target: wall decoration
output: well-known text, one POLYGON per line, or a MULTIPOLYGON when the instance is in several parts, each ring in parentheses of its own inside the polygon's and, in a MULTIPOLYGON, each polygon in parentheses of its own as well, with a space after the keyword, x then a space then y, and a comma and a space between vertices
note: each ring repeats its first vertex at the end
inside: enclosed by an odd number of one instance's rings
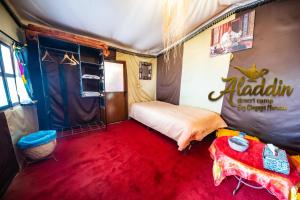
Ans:
POLYGON ((140 62, 139 65, 139 79, 142 80, 151 80, 152 74, 152 63, 146 62, 140 62))
MULTIPOLYGON (((299 68, 300 58, 299 54, 300 50, 300 22, 299 24, 300 16, 300 1, 294 0, 288 0, 284 1, 275 1, 269 4, 255 8, 255 23, 254 44, 253 48, 233 53, 233 58, 230 62, 230 66, 239 66, 247 69, 256 63, 256 70, 261 71, 264 67, 270 71, 262 77, 256 79, 256 82, 248 82, 249 77, 245 77, 246 81, 243 85, 259 85, 265 77, 265 89, 270 85, 274 85, 274 78, 277 78, 277 90, 280 85, 292 86, 293 92, 289 97, 286 92, 284 96, 251 96, 240 98, 236 90, 232 101, 236 106, 231 106, 229 100, 230 94, 228 93, 217 101, 222 103, 222 109, 221 114, 228 126, 256 137, 267 143, 271 143, 284 149, 289 150, 293 150, 300 153, 300 125, 299 121, 300 111, 300 72, 299 68), (286 111, 276 110, 260 112, 238 110, 238 105, 247 107, 250 102, 252 98, 258 99, 273 99, 273 102, 269 100, 270 104, 266 100, 256 103, 256 106, 261 106, 262 109, 271 104, 274 107, 287 107, 286 111), (239 99, 248 99, 249 102, 238 100, 239 99)), ((243 74, 234 67, 229 67, 228 75, 218 76, 223 78, 234 77, 242 78, 243 74)), ((212 88, 207 94, 211 91, 216 91, 212 97, 217 97, 221 91, 231 83, 227 82, 224 88, 212 88)), ((210 60, 216 60, 224 56, 219 56, 210 60)), ((219 64, 220 69, 225 66, 219 64)))
POLYGON ((215 91, 210 92, 208 96, 209 100, 214 101, 218 100, 225 95, 228 94, 228 102, 231 107, 236 107, 238 111, 243 111, 241 112, 250 111, 260 112, 273 111, 284 111, 288 109, 285 105, 274 105, 274 101, 276 97, 288 97, 292 95, 294 88, 289 85, 285 85, 284 82, 276 77, 267 81, 264 76, 268 74, 269 70, 264 68, 262 69, 257 69, 255 64, 251 65, 253 66, 247 67, 238 66, 233 67, 240 72, 244 76, 238 77, 234 77, 222 78, 223 82, 228 83, 225 89, 219 92, 219 94, 215 95, 215 91), (234 96, 238 97, 234 101, 234 96))
POLYGON ((252 48, 253 42, 254 21, 255 17, 255 10, 245 14, 231 21, 212 29, 211 36, 211 48, 210 55, 215 56, 246 49, 252 48))

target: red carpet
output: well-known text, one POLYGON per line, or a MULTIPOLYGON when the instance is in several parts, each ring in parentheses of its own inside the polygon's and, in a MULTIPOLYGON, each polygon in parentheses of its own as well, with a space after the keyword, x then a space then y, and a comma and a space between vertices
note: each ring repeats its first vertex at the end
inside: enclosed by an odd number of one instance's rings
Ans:
POLYGON ((186 156, 178 151, 175 142, 155 132, 148 130, 142 125, 134 121, 127 121, 119 124, 109 125, 108 131, 60 140, 55 154, 59 162, 49 160, 29 166, 16 177, 7 192, 4 199, 11 200, 19 199, 42 200, 77 200, 100 199, 108 200, 112 199, 133 200, 137 199, 150 200, 166 200, 170 199, 187 200, 227 200, 231 199, 250 200, 261 200, 276 199, 264 190, 256 190, 243 186, 236 196, 232 196, 232 191, 238 182, 232 177, 227 178, 220 186, 214 187, 212 173, 212 161, 207 150, 211 142, 209 138, 195 144, 186 156))

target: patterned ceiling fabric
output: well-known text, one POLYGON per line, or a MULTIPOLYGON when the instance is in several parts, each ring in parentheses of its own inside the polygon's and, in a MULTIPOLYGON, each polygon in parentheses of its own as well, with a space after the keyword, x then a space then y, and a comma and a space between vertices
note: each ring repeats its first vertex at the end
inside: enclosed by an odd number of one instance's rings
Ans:
MULTIPOLYGON (((58 0, 45 1, 33 0, 28 1, 10 0, 5 0, 8 4, 17 14, 17 16, 21 18, 21 22, 26 25, 31 22, 89 36, 96 37, 111 43, 109 45, 139 53, 152 54, 156 54, 163 49, 162 39, 163 21, 163 7, 162 3, 166 1, 158 0, 144 1, 128 0, 124 1, 120 0, 113 0, 109 1, 103 0, 88 0, 77 0, 76 3, 72 0, 66 0, 62 1, 58 0)), ((232 5, 237 5, 241 2, 254 2, 255 0, 188 0, 188 12, 183 16, 186 16, 183 31, 185 33, 189 33, 197 27, 227 8, 232 5)), ((167 0, 173 2, 175 0, 167 0)))
MULTIPOLYGON (((282 0, 256 8, 256 15, 254 33, 254 44, 253 48, 235 53, 230 66, 241 66, 245 68, 256 64, 258 70, 265 68, 269 70, 269 73, 265 75, 266 85, 272 84, 276 76, 278 79, 278 85, 281 79, 283 81, 282 85, 289 85, 294 88, 291 96, 283 96, 277 97, 269 96, 245 96, 244 99, 256 98, 257 99, 273 99, 273 106, 285 106, 289 109, 285 111, 266 111, 262 112, 248 111, 238 111, 236 107, 230 106, 229 98, 228 94, 225 96, 221 113, 228 125, 238 129, 252 134, 262 139, 263 141, 270 142, 283 147, 300 152, 300 126, 299 122, 300 114, 300 69, 300 58, 299 54, 300 50, 300 22, 300 1, 294 0, 282 0)), ((243 76, 240 72, 233 67, 230 67, 228 77, 233 77, 235 76, 239 78, 243 76)), ((235 95, 232 101, 236 103, 239 97, 235 95)), ((261 84, 261 79, 258 79, 256 85, 261 84)), ((245 85, 252 84, 246 80, 245 85)), ((267 105, 265 104, 255 104, 258 105, 267 105)))

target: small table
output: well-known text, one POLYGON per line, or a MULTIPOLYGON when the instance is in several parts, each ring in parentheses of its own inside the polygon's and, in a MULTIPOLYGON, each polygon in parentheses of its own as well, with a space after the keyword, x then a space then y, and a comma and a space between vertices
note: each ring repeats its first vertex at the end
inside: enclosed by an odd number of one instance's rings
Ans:
POLYGON ((249 148, 244 152, 238 152, 230 148, 228 144, 229 137, 225 136, 224 137, 220 137, 214 140, 209 149, 211 157, 214 159, 213 172, 214 182, 216 186, 220 185, 223 179, 228 176, 235 176, 238 180, 238 184, 232 194, 236 194, 242 183, 253 188, 260 189, 264 188, 268 190, 270 194, 272 194, 281 200, 297 200, 297 192, 300 185, 300 176, 295 167, 291 163, 289 158, 290 166, 290 174, 286 175, 263 169, 263 160, 262 158, 264 146, 266 144, 257 141, 249 140, 249 148), (253 181, 257 183, 262 186, 254 186, 246 182, 245 180, 253 181))

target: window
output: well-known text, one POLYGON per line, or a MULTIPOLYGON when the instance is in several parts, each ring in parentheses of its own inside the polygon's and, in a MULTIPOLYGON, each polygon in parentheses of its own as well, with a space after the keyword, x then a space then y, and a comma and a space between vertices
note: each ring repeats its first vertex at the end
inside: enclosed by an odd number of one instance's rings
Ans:
POLYGON ((23 104, 31 103, 32 102, 25 87, 23 82, 22 77, 17 60, 16 56, 14 54, 14 64, 15 68, 16 82, 17 92, 19 96, 20 103, 23 104))
POLYGON ((0 108, 3 107, 8 106, 8 104, 6 92, 5 90, 3 77, 0 75, 0 98, 1 96, 0 101, 0 108))
POLYGON ((19 99, 17 89, 17 82, 15 77, 14 68, 11 49, 10 47, 0 43, 0 108, 5 108, 10 107, 16 105, 19 101, 19 99))

